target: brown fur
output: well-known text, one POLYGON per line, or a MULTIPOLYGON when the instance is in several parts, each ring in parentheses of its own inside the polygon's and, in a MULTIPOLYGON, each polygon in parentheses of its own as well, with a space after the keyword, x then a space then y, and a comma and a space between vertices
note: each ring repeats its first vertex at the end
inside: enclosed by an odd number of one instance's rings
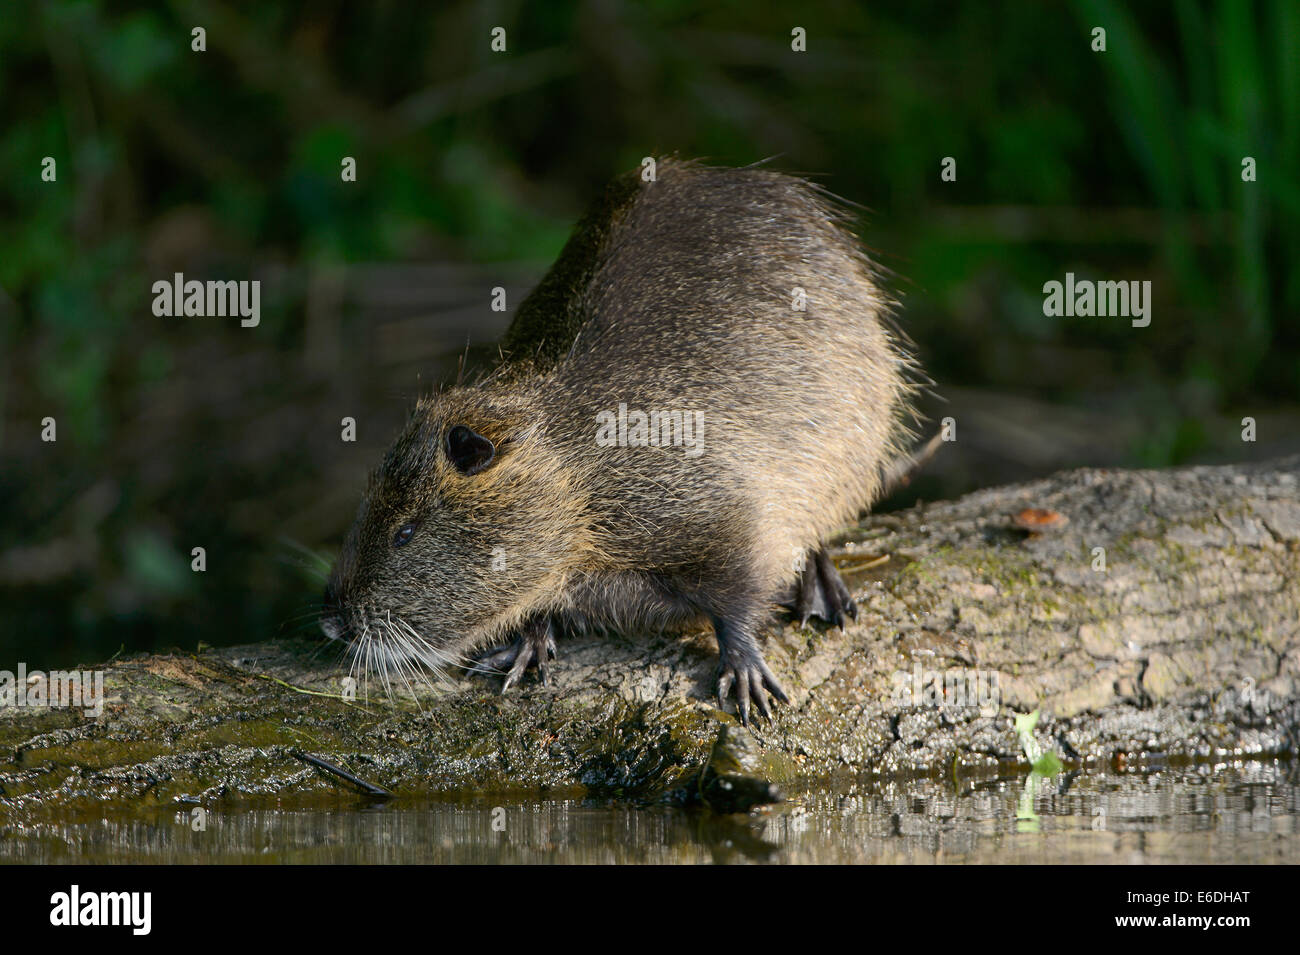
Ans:
POLYGON ((501 365, 484 380, 423 398, 372 480, 331 581, 325 629, 353 643, 364 664, 457 662, 539 618, 625 631, 675 625, 703 615, 748 640, 766 621, 772 601, 800 578, 799 560, 877 499, 882 470, 904 453, 914 385, 911 360, 887 319, 890 306, 869 263, 825 196, 803 180, 760 169, 723 169, 670 160, 660 163, 656 183, 631 175, 616 181, 580 225, 553 269, 523 304, 503 341, 501 365), (595 440, 599 412, 616 412, 621 402, 633 410, 703 412, 703 452, 692 458, 680 447, 601 447, 595 440), (449 462, 446 435, 456 424, 468 427, 496 445, 495 459, 480 473, 466 476, 449 462), (404 623, 405 648, 383 632, 393 617, 404 623), (394 547, 396 529, 418 520, 410 542, 394 547), (807 311, 791 310, 794 287, 806 289, 807 311))

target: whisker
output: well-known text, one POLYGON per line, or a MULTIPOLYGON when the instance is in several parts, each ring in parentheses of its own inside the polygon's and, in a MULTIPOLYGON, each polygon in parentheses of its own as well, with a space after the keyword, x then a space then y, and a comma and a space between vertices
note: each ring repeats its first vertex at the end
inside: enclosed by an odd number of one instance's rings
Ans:
POLYGON ((322 614, 323 607, 317 607, 292 613, 284 618, 281 623, 281 626, 288 624, 300 622, 305 620, 310 621, 318 619, 322 614))
MULTIPOLYGON (((405 643, 410 648, 412 657, 422 663, 439 681, 445 687, 453 685, 453 681, 447 676, 446 665, 450 658, 446 653, 422 637, 405 621, 399 618, 398 625, 403 629, 405 643)), ((430 689, 434 688, 427 675, 422 672, 422 679, 430 689)))
MULTIPOLYGON (((418 709, 422 710, 417 696, 407 676, 407 668, 401 656, 393 656, 393 662, 395 671, 406 687, 409 694, 415 702, 418 709)), ((391 610, 386 615, 387 628, 393 642, 401 644, 405 643, 405 639, 402 635, 400 629, 394 628, 391 617, 391 610)))
POLYGON ((338 664, 347 653, 349 648, 346 641, 336 640, 322 633, 321 640, 318 645, 312 652, 309 657, 310 662, 316 662, 323 652, 329 648, 334 648, 339 650, 334 662, 338 664), (341 644, 341 649, 335 647, 334 644, 341 644))
POLYGON ((278 555, 278 559, 283 563, 297 567, 323 582, 327 580, 331 566, 331 561, 320 553, 290 538, 281 536, 279 540, 280 545, 295 553, 278 555))
POLYGON ((364 697, 369 701, 369 677, 376 674, 385 695, 391 700, 400 699, 402 688, 422 713, 421 695, 455 687, 457 681, 450 673, 454 670, 498 676, 499 670, 479 664, 465 651, 450 651, 426 637, 402 616, 361 607, 356 620, 350 627, 351 640, 341 637, 323 642, 315 655, 334 642, 342 644, 337 660, 350 656, 348 675, 361 683, 364 697))

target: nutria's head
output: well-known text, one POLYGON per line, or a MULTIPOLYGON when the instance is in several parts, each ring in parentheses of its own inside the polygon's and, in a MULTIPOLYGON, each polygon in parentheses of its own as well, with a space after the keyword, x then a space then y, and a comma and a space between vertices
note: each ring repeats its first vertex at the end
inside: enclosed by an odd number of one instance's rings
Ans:
POLYGON ((438 671, 467 661, 469 652, 506 636, 525 616, 542 608, 562 591, 563 581, 586 548, 582 494, 574 467, 565 465, 528 400, 475 388, 457 388, 419 400, 405 428, 374 473, 329 581, 320 625, 328 637, 348 643, 356 669, 404 677, 422 666, 438 671))

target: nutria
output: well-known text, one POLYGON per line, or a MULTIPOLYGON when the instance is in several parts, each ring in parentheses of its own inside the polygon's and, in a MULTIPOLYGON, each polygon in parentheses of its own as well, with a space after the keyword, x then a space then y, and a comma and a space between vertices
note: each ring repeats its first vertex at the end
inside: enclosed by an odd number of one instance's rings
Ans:
POLYGON ((505 690, 534 665, 545 681, 556 633, 590 628, 626 633, 711 620, 720 650, 717 691, 724 702, 734 685, 740 717, 748 722, 751 699, 766 716, 768 694, 787 699, 756 639, 777 602, 787 598, 805 624, 812 613, 841 626, 857 609, 823 546, 826 537, 875 502, 887 470, 905 457, 916 376, 873 268, 826 193, 807 181, 759 168, 731 169, 667 159, 652 182, 636 171, 614 181, 578 225, 553 268, 521 305, 502 341, 497 365, 481 379, 421 398, 370 482, 327 589, 322 625, 328 636, 348 642, 359 666, 406 675, 419 666, 477 665, 506 673, 505 690))

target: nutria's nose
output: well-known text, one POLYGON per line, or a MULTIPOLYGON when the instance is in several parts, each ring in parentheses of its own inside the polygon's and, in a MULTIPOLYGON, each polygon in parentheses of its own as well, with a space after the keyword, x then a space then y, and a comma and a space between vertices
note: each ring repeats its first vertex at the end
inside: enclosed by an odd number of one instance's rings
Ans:
POLYGON ((324 591, 320 616, 323 628, 327 620, 339 621, 342 616, 341 592, 336 578, 331 577, 324 591))
POLYGON ((331 578, 325 589, 319 623, 322 630, 329 639, 341 639, 345 628, 343 622, 339 591, 335 581, 331 578))
POLYGON ((345 628, 340 617, 333 615, 323 615, 320 620, 320 626, 322 631, 328 639, 341 641, 344 640, 345 628))

